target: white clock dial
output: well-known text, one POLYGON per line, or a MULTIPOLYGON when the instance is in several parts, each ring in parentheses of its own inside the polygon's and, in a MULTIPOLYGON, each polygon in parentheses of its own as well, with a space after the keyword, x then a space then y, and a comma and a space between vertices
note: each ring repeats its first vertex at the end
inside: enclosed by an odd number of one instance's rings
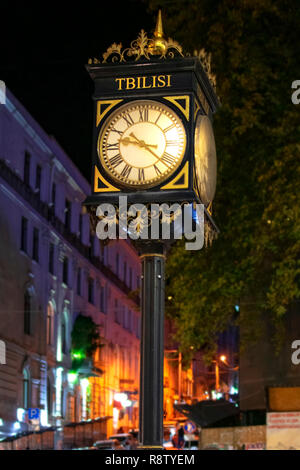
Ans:
POLYGON ((98 153, 102 164, 108 174, 116 181, 131 188, 147 188, 152 187, 163 181, 173 173, 181 163, 184 156, 186 145, 186 135, 183 123, 173 110, 161 103, 148 100, 138 100, 122 106, 109 117, 99 135, 98 144, 98 153))
POLYGON ((213 200, 216 187, 216 178, 217 166, 216 151, 214 135, 210 119, 206 116, 198 115, 196 122, 195 133, 195 146, 194 150, 195 158, 195 169, 198 188, 200 197, 203 203, 207 205, 213 200))

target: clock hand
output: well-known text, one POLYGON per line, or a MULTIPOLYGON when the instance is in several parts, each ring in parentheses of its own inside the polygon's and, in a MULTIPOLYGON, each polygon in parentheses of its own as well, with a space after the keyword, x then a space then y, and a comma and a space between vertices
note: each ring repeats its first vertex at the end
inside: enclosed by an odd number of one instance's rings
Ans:
POLYGON ((140 147, 144 148, 154 155, 155 157, 156 158, 161 161, 161 158, 157 156, 158 155, 154 152, 148 147, 151 147, 142 140, 140 140, 132 133, 130 133, 130 137, 131 136, 135 139, 140 147))
POLYGON ((136 142, 140 147, 144 148, 150 152, 155 158, 161 162, 167 167, 169 167, 166 163, 166 162, 162 160, 162 157, 156 156, 158 155, 154 152, 148 147, 151 147, 142 140, 140 140, 134 135, 135 134, 131 132, 130 135, 131 136, 138 142, 136 142))
POLYGON ((126 137, 122 139, 121 138, 119 142, 125 144, 123 145, 127 145, 132 144, 137 145, 141 147, 152 147, 157 148, 157 145, 149 144, 147 144, 143 141, 139 141, 137 138, 137 141, 132 140, 128 137, 126 137))

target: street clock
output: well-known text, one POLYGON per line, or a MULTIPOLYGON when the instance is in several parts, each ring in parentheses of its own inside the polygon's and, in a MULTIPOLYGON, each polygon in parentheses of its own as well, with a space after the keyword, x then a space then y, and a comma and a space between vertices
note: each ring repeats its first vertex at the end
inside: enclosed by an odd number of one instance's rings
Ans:
POLYGON ((164 40, 160 24, 151 40, 143 30, 128 49, 122 49, 121 44, 113 44, 103 55, 102 59, 90 59, 86 68, 94 82, 94 119, 93 142, 92 193, 84 204, 94 206, 104 202, 117 204, 120 193, 127 196, 128 203, 175 202, 181 203, 194 201, 203 203, 208 209, 214 197, 216 182, 216 155, 214 137, 212 126, 212 117, 218 106, 218 101, 214 88, 214 78, 211 74, 209 60, 202 51, 197 57, 184 56, 180 45, 172 40, 164 40))

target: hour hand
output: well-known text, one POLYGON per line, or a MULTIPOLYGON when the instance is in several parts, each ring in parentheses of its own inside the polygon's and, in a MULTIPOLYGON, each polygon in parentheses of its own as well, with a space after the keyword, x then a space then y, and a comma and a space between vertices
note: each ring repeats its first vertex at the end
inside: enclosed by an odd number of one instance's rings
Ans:
POLYGON ((121 143, 125 145, 133 144, 137 144, 138 146, 138 143, 132 140, 128 137, 124 137, 123 139, 120 139, 120 143, 121 143))
POLYGON ((143 148, 154 147, 152 148, 157 148, 157 144, 153 145, 155 144, 146 144, 144 140, 141 140, 136 137, 134 133, 132 133, 131 131, 130 136, 133 137, 138 145, 143 148))

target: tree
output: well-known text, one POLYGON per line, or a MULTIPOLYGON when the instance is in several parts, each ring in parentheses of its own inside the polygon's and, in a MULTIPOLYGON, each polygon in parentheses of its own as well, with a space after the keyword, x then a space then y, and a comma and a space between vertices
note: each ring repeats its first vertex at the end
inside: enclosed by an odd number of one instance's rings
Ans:
POLYGON ((72 331, 71 335, 72 341, 72 370, 74 371, 78 370, 86 358, 90 358, 99 346, 101 346, 101 339, 99 333, 99 325, 95 324, 92 318, 88 316, 84 316, 80 314, 76 317, 72 331))
POLYGON ((260 333, 259 322, 260 315, 268 316, 276 328, 278 341, 282 335, 282 319, 292 301, 300 295, 299 283, 300 221, 299 197, 300 193, 300 135, 299 108, 291 102, 291 83, 300 77, 299 63, 300 49, 299 35, 300 11, 296 1, 272 0, 220 0, 213 2, 207 0, 159 1, 153 0, 148 4, 151 11, 163 8, 164 30, 191 52, 203 48, 212 54, 212 66, 217 78, 217 92, 222 105, 215 116, 214 125, 218 157, 218 175, 217 192, 213 206, 214 218, 221 231, 218 240, 210 247, 197 252, 186 252, 181 243, 173 248, 167 264, 168 282, 168 297, 173 297, 166 311, 174 318, 181 349, 187 353, 192 346, 205 349, 209 355, 215 350, 217 333, 224 330, 232 317, 235 303, 240 305, 239 322, 243 324, 244 337, 246 341, 257 337, 260 333))

